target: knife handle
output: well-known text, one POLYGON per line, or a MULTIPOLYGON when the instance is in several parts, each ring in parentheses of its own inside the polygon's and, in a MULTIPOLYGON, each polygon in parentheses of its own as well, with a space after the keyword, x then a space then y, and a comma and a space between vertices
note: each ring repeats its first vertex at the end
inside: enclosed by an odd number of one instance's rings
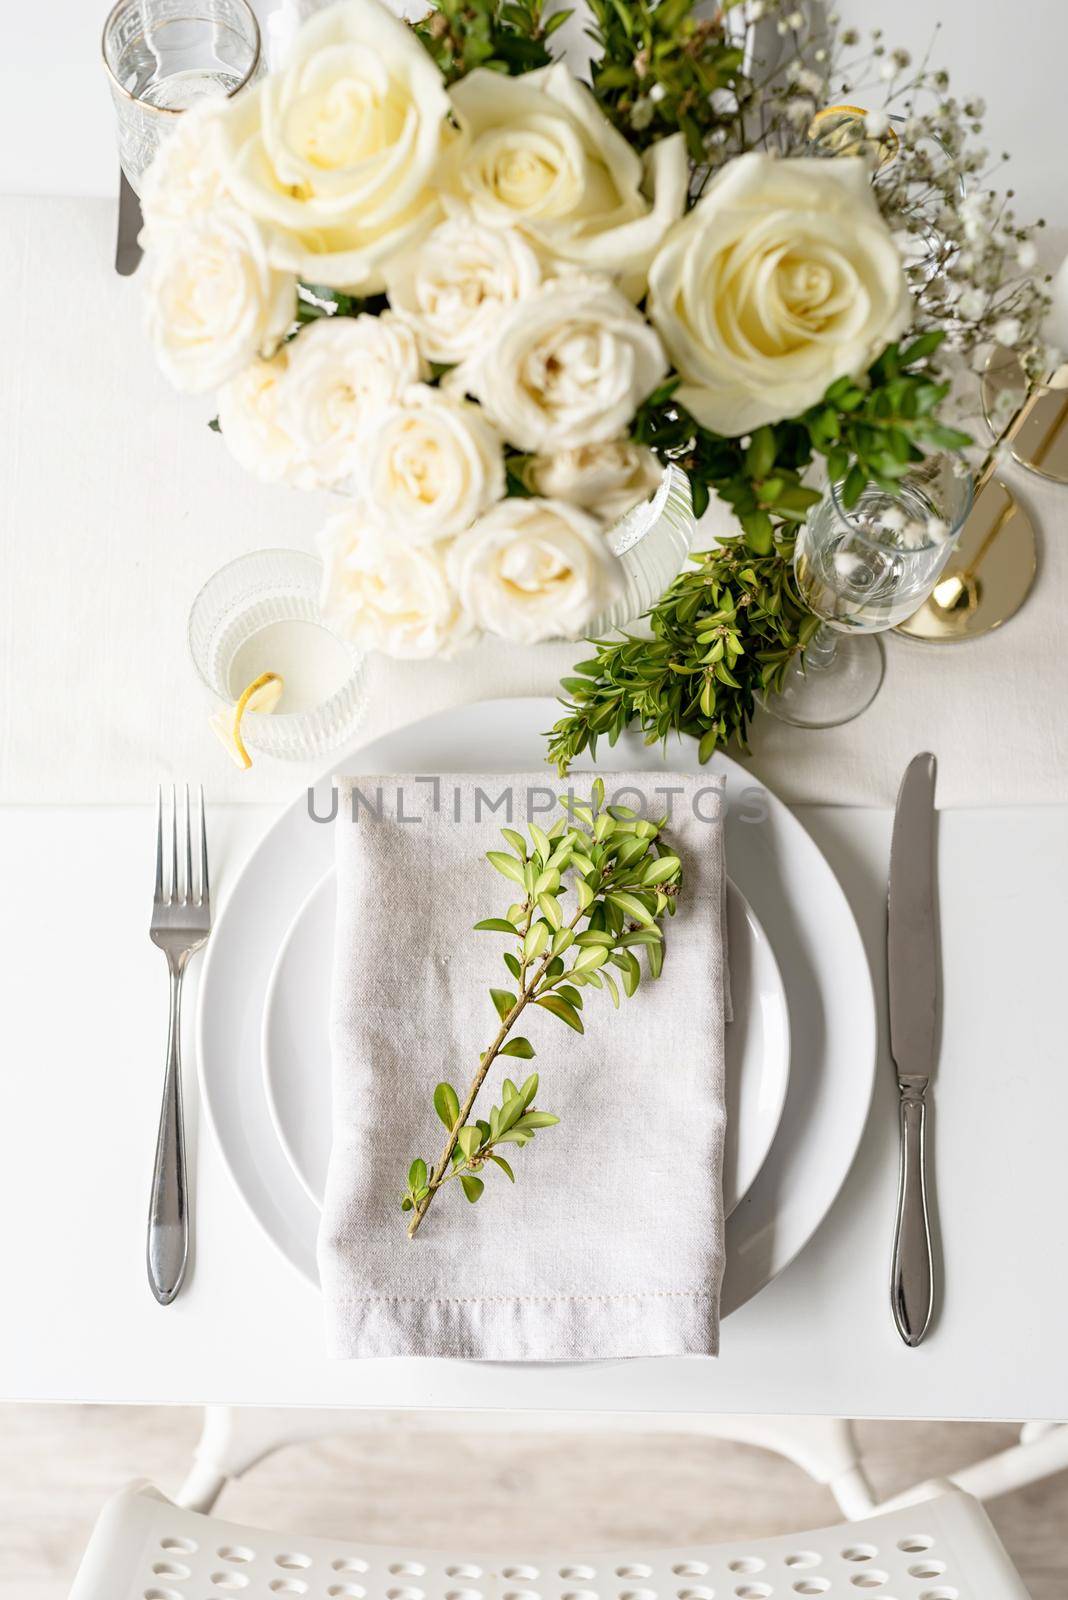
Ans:
POLYGON ((900 1165, 898 1203, 893 1253, 891 1296, 894 1319, 901 1338, 910 1348, 918 1345, 926 1334, 933 1310, 933 1268, 925 1173, 926 1095, 928 1079, 900 1082, 900 1165))

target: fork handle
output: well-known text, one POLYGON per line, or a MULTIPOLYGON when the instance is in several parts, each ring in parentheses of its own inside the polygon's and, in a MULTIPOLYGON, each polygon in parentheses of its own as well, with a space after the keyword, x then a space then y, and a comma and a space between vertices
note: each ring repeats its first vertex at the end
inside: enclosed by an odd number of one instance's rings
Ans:
POLYGON ((153 1174, 147 1236, 147 1270, 153 1294, 161 1305, 169 1305, 179 1293, 186 1271, 189 1241, 185 1146, 182 1098, 180 1031, 180 1009, 184 964, 171 966, 169 1018, 166 1071, 153 1174))

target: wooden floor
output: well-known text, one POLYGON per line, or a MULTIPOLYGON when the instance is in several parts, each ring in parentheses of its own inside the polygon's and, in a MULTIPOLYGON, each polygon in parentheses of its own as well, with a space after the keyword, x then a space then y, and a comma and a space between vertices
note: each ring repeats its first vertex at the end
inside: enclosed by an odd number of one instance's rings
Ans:
MULTIPOLYGON (((837 1520, 831 1497, 784 1461, 750 1448, 690 1438, 485 1438, 466 1434, 417 1439, 398 1436, 384 1454, 380 1440, 344 1438, 281 1452, 227 1492, 219 1509, 252 1524, 372 1541, 484 1547, 685 1543, 786 1531, 837 1520)), ((108 1493, 133 1478, 148 1477, 172 1493, 185 1473, 200 1424, 194 1411, 159 1408, 0 1406, 0 1600, 64 1600, 95 1515, 108 1493)), ((885 1495, 989 1453, 1014 1439, 1011 1429, 985 1424, 867 1423, 858 1430, 876 1490, 885 1495)), ((1068 1593, 1068 1477, 1067 1473, 994 1502, 990 1513, 1034 1600, 1064 1600, 1068 1593)))

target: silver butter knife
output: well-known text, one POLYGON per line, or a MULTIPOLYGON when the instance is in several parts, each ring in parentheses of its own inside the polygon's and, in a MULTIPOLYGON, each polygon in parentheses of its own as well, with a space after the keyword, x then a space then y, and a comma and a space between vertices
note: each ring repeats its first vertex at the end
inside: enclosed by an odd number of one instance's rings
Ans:
POLYGON ((142 258, 142 252, 138 239, 143 220, 139 199, 125 175, 120 168, 120 178, 115 268, 119 275, 128 276, 135 272, 142 258))
POLYGON ((940 997, 935 852, 936 815, 934 805, 936 758, 927 752, 911 760, 900 786, 893 827, 889 876, 888 963, 891 1048, 897 1072, 900 1101, 900 1172, 891 1284, 892 1309, 899 1335, 910 1348, 919 1344, 929 1328, 934 1302, 933 1267, 925 1165, 926 1102, 939 1051, 940 997))

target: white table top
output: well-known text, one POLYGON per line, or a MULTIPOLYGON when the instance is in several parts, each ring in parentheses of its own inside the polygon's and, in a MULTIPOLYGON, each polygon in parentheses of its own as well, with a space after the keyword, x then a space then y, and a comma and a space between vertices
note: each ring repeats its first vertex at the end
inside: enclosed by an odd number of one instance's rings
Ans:
MULTIPOLYGON (((158 778, 203 778, 212 804, 214 879, 221 893, 277 804, 308 779, 301 769, 263 763, 240 777, 212 741, 184 649, 185 613, 198 585, 226 558, 269 543, 311 547, 324 503, 252 482, 204 427, 212 406, 169 393, 138 332, 137 286, 112 275, 115 167, 111 113, 96 54, 102 7, 62 0, 13 15, 0 59, 0 102, 26 138, 0 140, 0 240, 0 293, 16 307, 0 369, 0 710, 0 960, 7 975, 0 1122, 0 1179, 7 1314, 0 1322, 0 1393, 6 1398, 330 1404, 614 1408, 1022 1418, 1068 1416, 1065 1135, 1068 1083, 1061 1058, 1062 908, 1068 889, 1068 733, 1062 660, 1068 548, 1059 527, 1068 499, 1017 475, 1043 533, 1043 579, 1017 622, 975 645, 932 651, 892 639, 885 692, 861 723, 815 735, 766 724, 755 753, 759 776, 792 801, 871 803, 868 812, 805 804, 799 812, 843 878, 868 943, 880 990, 890 801, 905 759, 925 744, 940 752, 941 800, 949 809, 940 825, 946 1030, 933 1136, 945 1259, 943 1309, 927 1343, 906 1352, 891 1325, 886 1285, 896 1177, 896 1095, 885 1047, 873 1113, 855 1169, 826 1224, 791 1269, 725 1325, 721 1360, 529 1370, 412 1361, 333 1366, 323 1358, 319 1300, 257 1230, 208 1135, 198 1139, 191 1022, 196 968, 186 1007, 188 1115, 196 1188, 196 1251, 187 1290, 165 1311, 150 1299, 143 1268, 145 1210, 162 1073, 165 969, 145 935, 153 827, 144 802, 158 778), (73 886, 90 912, 83 927, 67 913, 73 886)), ((962 92, 974 85, 992 104, 991 142, 1034 146, 1013 171, 1024 213, 1040 209, 1065 224, 1058 116, 1068 12, 1045 4, 1016 9, 1013 34, 1030 70, 1003 72, 1001 7, 979 0, 947 17, 944 52, 962 92)), ((366 736, 463 699, 550 691, 574 652, 560 645, 527 652, 491 646, 445 668, 376 666, 366 736)), ((922 46, 929 28, 926 0, 901 0, 900 36, 922 46)), ((871 0, 852 0, 847 13, 873 15, 871 0)))
MULTIPOLYGON (((145 1212, 161 1076, 165 990, 164 965, 145 935, 154 825, 149 808, 8 808, 0 832, 0 871, 7 907, 0 957, 9 980, 5 1015, 6 1103, 0 1122, 0 1214, 5 1217, 6 1316, 0 1322, 0 1397, 9 1398, 328 1405, 557 1408, 1025 1418, 1068 1415, 1068 1285, 1062 1269, 1068 1231, 1063 1133, 1068 1121, 1068 1084, 1057 1017, 1063 981, 1061 907, 1068 882, 1068 807, 946 812, 940 822, 940 860, 946 1019, 933 1139, 945 1291, 936 1327, 918 1350, 906 1351, 893 1328, 888 1301, 888 1266, 896 1181, 896 1095, 884 1038, 873 1114, 848 1184, 816 1238, 774 1284, 724 1324, 721 1359, 532 1368, 408 1360, 337 1364, 325 1360, 319 1299, 258 1230, 203 1129, 197 1138, 196 1092, 187 1100, 195 1180, 196 1251, 188 1286, 169 1309, 152 1302, 143 1268, 145 1212), (93 909, 90 938, 68 922, 63 910, 72 882, 93 909)), ((799 813, 842 877, 866 938, 880 994, 890 816, 884 812, 806 807, 799 813)), ((227 806, 212 813, 215 880, 222 894, 271 811, 227 806)), ((192 1091, 191 1027, 187 1027, 187 1083, 192 1091)))

